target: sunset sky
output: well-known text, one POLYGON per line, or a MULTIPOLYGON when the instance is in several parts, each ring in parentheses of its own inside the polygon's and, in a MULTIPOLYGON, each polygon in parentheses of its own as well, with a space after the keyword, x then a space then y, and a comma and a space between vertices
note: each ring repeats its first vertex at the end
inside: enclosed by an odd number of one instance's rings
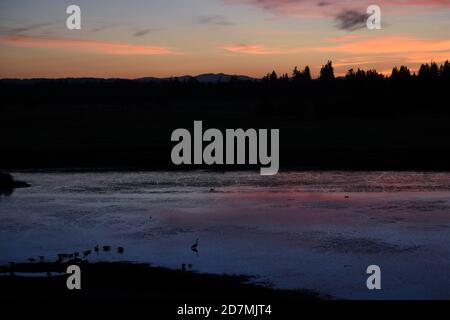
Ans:
POLYGON ((292 67, 309 65, 316 76, 321 65, 330 59, 334 62, 337 74, 343 74, 350 68, 375 68, 382 73, 389 73, 393 66, 404 64, 415 70, 421 62, 450 60, 450 0, 280 0, 102 0, 98 1, 78 0, 65 1, 47 0, 1 0, 0 5, 0 78, 58 77, 113 77, 134 78, 148 76, 160 77, 218 72, 259 77, 272 70, 291 73, 292 67), (365 27, 366 9, 369 4, 379 5, 382 11, 382 30, 369 30, 365 27), (66 7, 72 4, 80 5, 82 14, 82 30, 68 30, 66 26, 66 7))

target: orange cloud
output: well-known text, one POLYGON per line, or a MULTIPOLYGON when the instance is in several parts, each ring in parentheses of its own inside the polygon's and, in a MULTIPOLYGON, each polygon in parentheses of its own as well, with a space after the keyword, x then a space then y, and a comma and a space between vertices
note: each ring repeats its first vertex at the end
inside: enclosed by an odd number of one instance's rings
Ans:
POLYGON ((421 52, 433 52, 450 53, 450 39, 419 39, 410 37, 398 36, 388 36, 386 37, 376 38, 362 41, 348 42, 337 45, 315 48, 316 51, 325 52, 337 52, 359 54, 368 54, 372 55, 379 54, 404 53, 421 52))
POLYGON ((273 47, 262 44, 248 44, 226 45, 219 47, 233 54, 248 55, 291 55, 295 57, 298 53, 308 57, 315 56, 333 60, 337 73, 341 75, 345 74, 344 68, 365 66, 369 68, 374 68, 383 70, 386 75, 388 68, 396 64, 410 64, 411 70, 415 70, 422 63, 431 61, 442 62, 446 60, 450 60, 450 39, 421 39, 408 36, 391 36, 381 37, 363 40, 357 34, 328 39, 330 45, 318 47, 295 47, 287 48, 273 47))
POLYGON ((361 39, 362 37, 362 35, 348 34, 346 34, 346 35, 334 37, 326 39, 327 41, 332 42, 345 42, 353 40, 361 39))
POLYGON ((354 57, 356 58, 340 59, 335 60, 337 61, 333 61, 333 66, 336 67, 344 67, 360 65, 374 65, 383 62, 382 60, 376 59, 370 59, 358 57, 354 57))
POLYGON ((234 45, 229 45, 221 46, 220 48, 225 50, 229 52, 229 53, 242 54, 264 55, 281 54, 286 53, 286 52, 282 50, 277 48, 273 48, 262 45, 254 44, 236 44, 234 45))
POLYGON ((0 44, 4 45, 29 48, 40 48, 64 50, 74 51, 95 54, 122 55, 164 55, 175 54, 170 48, 158 46, 136 45, 125 43, 93 40, 66 38, 52 38, 36 37, 17 35, 0 37, 0 44))
MULTIPOLYGON (((392 63, 395 61, 405 64, 410 63, 414 65, 430 61, 441 62, 446 60, 450 60, 450 39, 421 39, 403 36, 388 36, 361 41, 345 42, 317 48, 311 48, 311 50, 316 52, 325 53, 329 56, 336 54, 345 54, 346 58, 336 59, 335 67, 347 67, 365 65, 376 65, 385 67, 387 63, 392 63)), ((383 73, 387 74, 385 69, 383 73)), ((413 66, 412 70, 416 71, 413 66)))
POLYGON ((296 54, 305 52, 309 52, 313 49, 304 47, 298 48, 289 48, 271 47, 266 45, 258 44, 237 44, 233 45, 225 45, 218 48, 228 51, 230 53, 234 54, 257 55, 281 55, 296 54))

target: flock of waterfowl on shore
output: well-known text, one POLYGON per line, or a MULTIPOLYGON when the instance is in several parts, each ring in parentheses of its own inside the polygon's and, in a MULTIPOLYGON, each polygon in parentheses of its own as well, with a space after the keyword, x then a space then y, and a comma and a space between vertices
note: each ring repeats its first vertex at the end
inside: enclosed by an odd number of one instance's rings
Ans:
MULTIPOLYGON (((98 255, 101 250, 104 252, 111 252, 113 247, 109 245, 105 245, 101 247, 97 244, 93 249, 89 249, 81 252, 63 253, 57 253, 57 261, 52 261, 42 256, 28 258, 28 263, 75 263, 88 262, 87 258, 94 252, 98 255)), ((14 180, 10 173, 0 172, 0 194, 4 194, 8 195, 11 194, 14 188, 22 188, 31 186, 28 183, 14 180)), ((195 253, 198 257, 198 243, 199 239, 197 238, 195 242, 191 246, 191 251, 195 253)), ((182 263, 181 268, 183 271, 192 269, 192 264, 182 263)), ((124 254, 125 250, 124 248, 119 246, 115 249, 118 254, 124 254)), ((10 261, 9 265, 12 270, 15 263, 10 261)), ((215 192, 215 188, 211 188, 208 192, 215 192)), ((151 215, 149 219, 152 219, 151 215)))
MULTIPOLYGON (((87 257, 91 255, 94 251, 98 256, 102 248, 103 252, 112 252, 112 246, 108 245, 104 245, 101 249, 99 245, 96 245, 93 249, 89 249, 81 252, 63 253, 58 253, 56 261, 49 258, 47 260, 45 256, 32 257, 27 259, 27 262, 31 264, 58 263, 88 263, 87 257)), ((17 264, 14 262, 9 262, 10 275, 14 275, 14 268, 17 264)), ((126 250, 120 246, 115 249, 118 254, 123 254, 126 250)), ((52 276, 51 272, 47 272, 47 276, 52 276)))
MULTIPOLYGON (((50 260, 43 256, 39 256, 36 258, 32 257, 27 259, 28 263, 34 264, 35 263, 77 263, 88 262, 87 258, 94 253, 98 256, 101 251, 106 252, 111 252, 113 249, 113 247, 109 245, 105 245, 101 247, 97 244, 93 249, 90 249, 79 252, 65 253, 58 253, 55 261, 50 260)), ((183 263, 181 266, 181 270, 184 271, 191 270, 193 266, 191 263, 183 263)), ((191 245, 191 250, 198 255, 198 242, 199 240, 198 237, 192 246, 191 245)), ((119 254, 124 254, 126 248, 119 246, 114 249, 119 254)), ((16 264, 15 262, 9 262, 9 266, 11 270, 11 274, 13 269, 16 264)), ((51 276, 50 271, 46 275, 51 276)))
MULTIPOLYGON (((32 257, 27 259, 29 263, 35 263, 40 262, 38 263, 51 262, 57 263, 72 262, 76 263, 79 262, 87 262, 87 258, 94 252, 98 255, 100 251, 107 252, 112 252, 112 246, 108 245, 104 245, 101 249, 99 245, 96 245, 93 249, 89 249, 81 252, 63 253, 57 253, 57 261, 46 260, 45 256, 39 256, 36 258, 32 257)), ((126 250, 120 246, 115 249, 118 254, 123 254, 126 250)), ((14 263, 11 262, 10 265, 14 263)))

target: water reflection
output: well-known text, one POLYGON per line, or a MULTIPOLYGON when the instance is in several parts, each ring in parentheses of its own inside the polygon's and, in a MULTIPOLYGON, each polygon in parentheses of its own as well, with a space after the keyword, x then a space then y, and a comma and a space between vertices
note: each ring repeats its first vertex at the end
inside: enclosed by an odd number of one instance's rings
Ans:
POLYGON ((450 298, 450 242, 450 173, 382 172, 288 172, 269 179, 261 178, 258 173, 236 172, 221 174, 213 172, 154 172, 54 173, 15 174, 16 178, 32 182, 33 188, 15 190, 14 196, 0 203, 0 261, 23 261, 32 256, 50 256, 60 252, 83 252, 88 248, 94 248, 92 260, 111 259, 146 262, 178 269, 194 264, 199 272, 246 274, 254 275, 279 287, 311 289, 343 298, 450 298), (367 291, 365 285, 365 268, 372 263, 387 267, 386 286, 376 297, 367 291), (98 253, 104 244, 127 248, 122 254, 98 253))

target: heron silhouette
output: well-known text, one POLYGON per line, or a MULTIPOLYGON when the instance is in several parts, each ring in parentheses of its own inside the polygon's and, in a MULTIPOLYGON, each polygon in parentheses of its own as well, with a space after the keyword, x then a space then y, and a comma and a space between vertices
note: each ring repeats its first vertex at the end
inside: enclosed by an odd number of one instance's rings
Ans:
POLYGON ((198 243, 199 239, 197 238, 195 242, 191 247, 191 250, 197 254, 198 257, 198 243))

